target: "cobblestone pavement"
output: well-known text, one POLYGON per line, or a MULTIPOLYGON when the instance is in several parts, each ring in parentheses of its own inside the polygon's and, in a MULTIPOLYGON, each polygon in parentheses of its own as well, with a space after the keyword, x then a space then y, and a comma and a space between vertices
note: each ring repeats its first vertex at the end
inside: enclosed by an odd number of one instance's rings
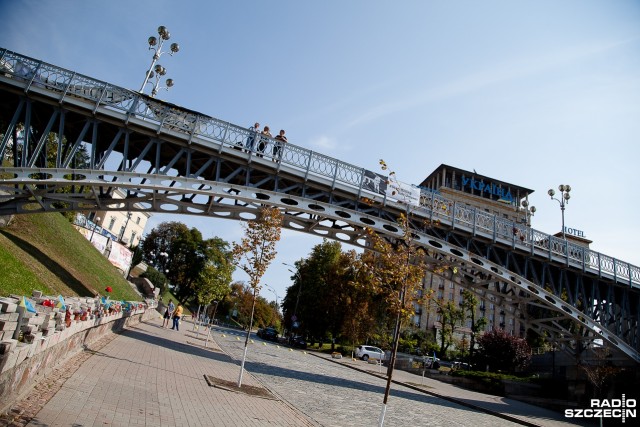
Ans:
MULTIPOLYGON (((141 324, 120 334, 107 337, 59 367, 13 408, 0 422, 2 426, 181 426, 350 426, 378 425, 386 381, 379 367, 345 358, 337 362, 326 355, 296 350, 253 339, 247 354, 246 370, 243 377, 244 392, 234 391, 232 387, 216 387, 209 384, 234 384, 238 378, 245 337, 239 331, 214 329, 210 341, 194 330, 192 324, 184 322, 179 332, 163 328, 159 318, 141 324), (265 398, 249 393, 249 389, 270 391, 275 398, 265 398)), ((504 426, 520 424, 553 427, 572 425, 542 409, 497 397, 466 391, 426 378, 423 385, 429 394, 407 385, 424 381, 397 370, 393 378, 403 383, 392 385, 385 418, 385 426, 504 426), (503 412, 511 419, 499 418, 503 412)))
MULTIPOLYGON (((375 426, 381 411, 381 405, 385 387, 385 380, 316 358, 301 351, 291 351, 282 347, 278 349, 274 344, 251 346, 248 356, 247 370, 266 384, 274 392, 310 417, 324 426, 375 426)), ((385 426, 461 426, 490 427, 515 425, 517 424, 488 415, 399 386, 394 385, 385 416, 385 426)), ((235 357, 241 358, 243 343, 228 341, 221 345, 235 357)))
MULTIPOLYGON (((347 358, 338 361, 326 355, 291 349, 255 338, 247 353, 246 369, 266 385, 269 389, 323 426, 378 425, 386 383, 384 376, 386 368, 347 358)), ((425 379, 396 369, 394 378, 419 387, 408 387, 396 383, 392 385, 385 416, 385 426, 488 426, 533 425, 554 427, 576 425, 566 421, 557 413, 520 402, 466 390, 430 379, 425 379), (422 381, 428 394, 415 389, 420 387, 422 381), (505 416, 513 420, 499 418, 505 416)), ((214 334, 217 343, 235 359, 241 360, 244 345, 243 333, 219 329, 214 334)))

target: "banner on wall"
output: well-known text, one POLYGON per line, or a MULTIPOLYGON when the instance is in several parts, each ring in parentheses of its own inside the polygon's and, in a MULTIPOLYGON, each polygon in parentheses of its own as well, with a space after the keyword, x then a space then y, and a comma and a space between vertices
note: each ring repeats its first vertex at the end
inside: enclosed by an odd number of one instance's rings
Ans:
POLYGON ((397 181, 393 181, 388 185, 387 190, 387 197, 393 200, 415 206, 420 206, 420 189, 415 186, 397 181))
POLYGON ((123 272, 127 272, 131 264, 133 253, 123 245, 117 242, 113 241, 111 244, 111 250, 109 254, 109 261, 117 268, 123 271, 123 272))
POLYGON ((387 190, 387 177, 365 169, 364 173, 362 187, 365 190, 378 194, 384 195, 387 190))

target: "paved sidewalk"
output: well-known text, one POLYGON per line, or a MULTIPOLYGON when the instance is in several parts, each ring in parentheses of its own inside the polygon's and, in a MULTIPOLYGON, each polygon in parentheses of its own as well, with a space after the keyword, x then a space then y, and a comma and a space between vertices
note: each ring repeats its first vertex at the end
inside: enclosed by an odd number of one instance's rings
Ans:
MULTIPOLYGON (((213 339, 205 344, 204 335, 196 336, 191 323, 183 322, 180 331, 165 330, 159 317, 127 330, 89 356, 85 355, 76 370, 29 423, 30 427, 43 426, 280 426, 358 425, 357 420, 368 419, 379 410, 380 384, 384 376, 377 366, 349 359, 331 359, 328 354, 287 350, 257 339, 247 358, 248 369, 243 376, 244 391, 233 390, 238 378, 243 339, 242 332, 230 330, 214 330, 213 339), (263 397, 246 393, 251 387, 271 395, 263 397), (363 417, 362 408, 367 405, 371 407, 363 417)), ((512 425, 511 420, 526 425, 561 427, 572 425, 553 412, 517 401, 470 391, 445 383, 395 370, 394 381, 403 384, 392 386, 393 409, 389 419, 389 425, 451 425, 452 420, 468 426, 512 425), (433 397, 424 400, 406 387, 434 396, 442 397, 449 402, 433 397), (462 411, 458 403, 470 408, 462 411), (391 421, 395 410, 396 424, 391 421)))
MULTIPOLYGON (((207 348, 189 332, 193 324, 183 322, 180 332, 162 328, 160 317, 129 329, 98 351, 83 364, 28 425, 33 427, 38 426, 213 426, 317 426, 317 424, 285 402, 272 398, 264 398, 210 386, 205 379, 205 374, 236 384, 240 370, 239 366, 210 341, 207 348)), ((249 372, 243 374, 243 385, 264 388, 249 372)))

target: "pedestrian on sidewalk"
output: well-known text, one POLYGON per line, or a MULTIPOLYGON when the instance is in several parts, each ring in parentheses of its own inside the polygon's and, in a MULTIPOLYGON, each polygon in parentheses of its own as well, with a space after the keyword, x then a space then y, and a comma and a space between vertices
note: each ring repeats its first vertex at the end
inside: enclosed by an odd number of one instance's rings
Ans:
POLYGON ((179 322, 181 318, 183 312, 183 308, 181 304, 179 302, 178 305, 173 314, 173 325, 171 329, 174 330, 174 329, 179 331, 179 322))
POLYGON ((169 321, 171 318, 175 309, 175 305, 173 304, 172 300, 170 300, 168 305, 163 316, 163 328, 168 327, 169 321))

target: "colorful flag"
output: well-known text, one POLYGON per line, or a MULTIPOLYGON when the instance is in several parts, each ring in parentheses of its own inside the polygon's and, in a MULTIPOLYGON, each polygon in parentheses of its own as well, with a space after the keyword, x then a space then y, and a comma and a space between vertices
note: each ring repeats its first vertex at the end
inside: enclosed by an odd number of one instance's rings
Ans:
POLYGON ((56 304, 56 308, 58 308, 62 310, 66 310, 66 306, 63 298, 60 294, 58 298, 58 303, 56 304))
POLYGON ((24 308, 29 312, 36 313, 36 309, 34 307, 32 303, 23 296, 19 306, 24 308))

